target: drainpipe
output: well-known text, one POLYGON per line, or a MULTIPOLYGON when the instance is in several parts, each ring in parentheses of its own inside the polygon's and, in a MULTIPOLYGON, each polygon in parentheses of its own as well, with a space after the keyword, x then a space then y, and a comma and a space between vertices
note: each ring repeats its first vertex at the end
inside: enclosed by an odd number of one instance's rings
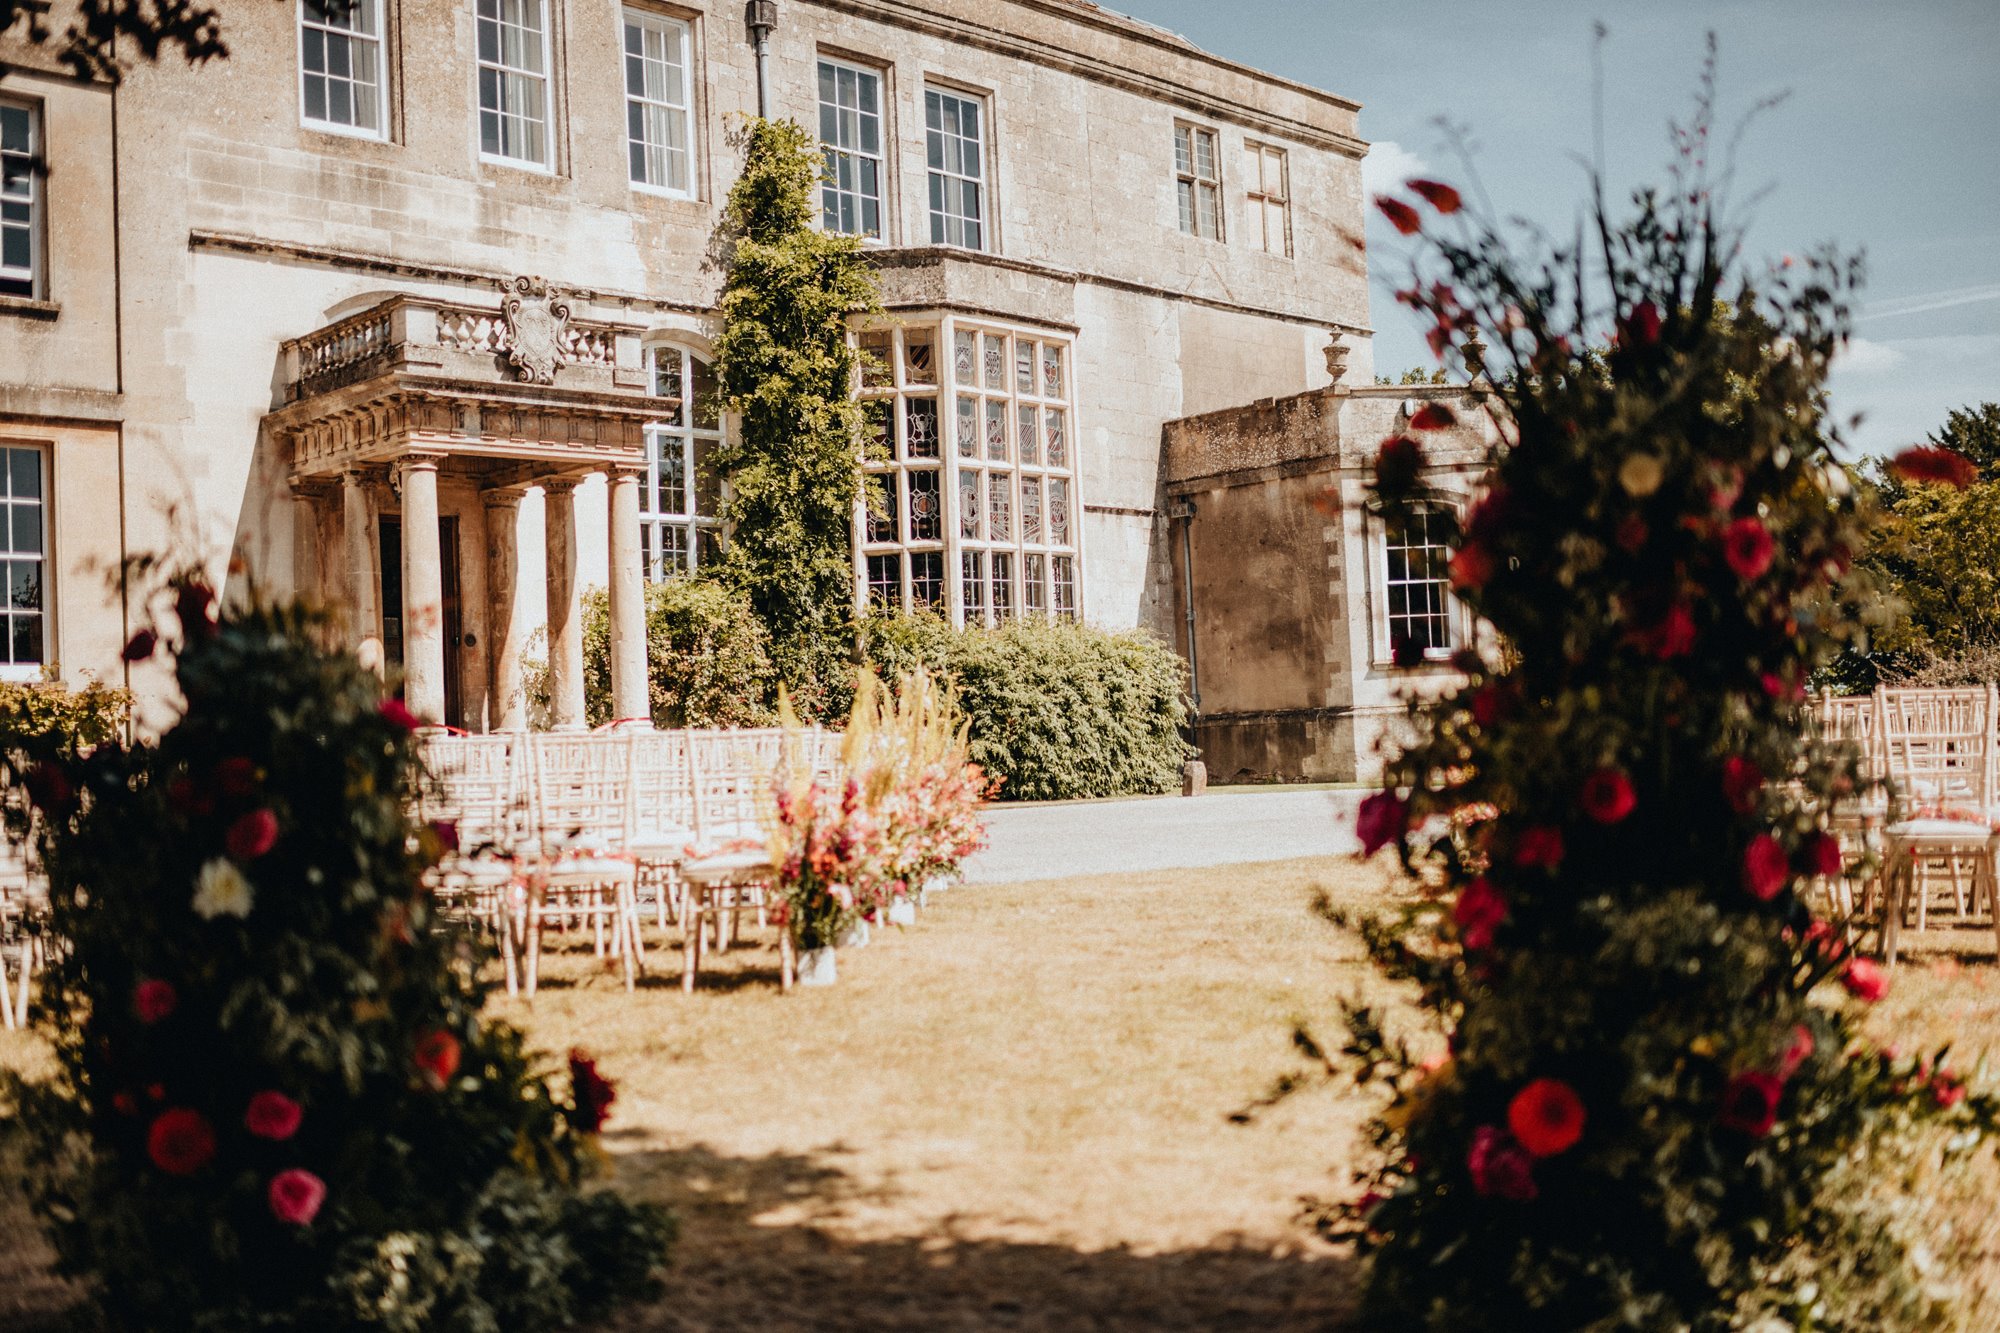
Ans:
POLYGON ((1193 715, 1191 725, 1199 719, 1201 708, 1196 630, 1196 616, 1192 564, 1191 531, 1195 509, 1191 498, 1183 498, 1169 507, 1168 518, 1180 521, 1183 552, 1185 631, 1186 653, 1190 667, 1190 686, 1193 715))
POLYGON ((769 86, 768 77, 769 37, 777 25, 777 0, 749 0, 746 9, 746 21, 755 52, 757 91, 757 108, 759 119, 769 119, 769 86))

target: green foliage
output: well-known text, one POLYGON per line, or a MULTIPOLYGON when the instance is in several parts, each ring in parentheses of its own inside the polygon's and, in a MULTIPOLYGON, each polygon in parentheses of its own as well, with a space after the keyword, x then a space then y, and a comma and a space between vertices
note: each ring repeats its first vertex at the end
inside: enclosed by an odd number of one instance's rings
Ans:
POLYGON ((130 692, 91 680, 79 691, 54 683, 0 682, 0 736, 20 761, 24 756, 39 759, 75 754, 80 747, 86 748, 114 740, 122 734, 132 703, 130 692))
POLYGON ((1442 366, 1427 372, 1419 366, 1405 370, 1399 378, 1383 374, 1376 374, 1375 383, 1379 386, 1439 386, 1447 384, 1446 372, 1442 366))
POLYGON ((295 607, 252 607, 210 624, 205 590, 188 584, 179 599, 189 636, 176 665, 187 712, 153 747, 100 746, 89 756, 28 775, 40 809, 54 933, 68 942, 45 975, 43 1022, 60 1070, 51 1083, 0 1090, 39 1167, 33 1188, 66 1272, 87 1278, 114 1326, 153 1329, 294 1329, 489 1330, 571 1326, 647 1290, 669 1233, 663 1214, 583 1187, 600 1157, 592 1118, 509 1026, 483 1020, 482 943, 441 919, 420 878, 441 844, 406 817, 416 775, 408 720, 314 614, 295 607), (309 1172, 326 1190, 317 1211, 282 1210, 274 1189, 292 1171, 309 1172), (205 1128, 208 1141, 165 1155, 157 1138, 173 1122, 205 1128), (289 1128, 253 1113, 261 1093, 298 1112, 289 1128))
MULTIPOLYGON (((648 584, 645 595, 650 708, 652 720, 661 727, 753 727, 769 725, 774 719, 775 676, 768 649, 768 637, 743 594, 711 578, 690 576, 648 584)), ((586 592, 582 606, 587 719, 594 727, 611 721, 608 594, 600 588, 586 592)))
POLYGON ((1860 563, 1878 572, 1888 589, 1899 598, 1907 614, 1880 636, 1873 659, 1877 669, 1901 676, 1933 658, 1955 659, 1976 651, 2000 649, 2000 403, 1951 411, 1943 427, 1931 434, 1930 442, 1964 456, 1978 466, 1978 480, 1962 490, 1936 484, 1904 482, 1878 460, 1867 478, 1878 497, 1883 520, 1872 529, 1860 563))
POLYGON ((745 168, 729 195, 722 228, 730 252, 714 363, 724 401, 740 418, 740 430, 716 455, 732 487, 724 511, 731 535, 720 570, 723 581, 743 592, 770 634, 772 657, 800 712, 825 719, 839 707, 850 664, 853 594, 852 533, 853 509, 863 496, 863 413, 851 395, 857 357, 848 340, 848 318, 879 310, 876 279, 855 238, 826 232, 814 225, 824 160, 816 141, 796 123, 754 120, 749 124, 745 168))
POLYGON ((1180 658, 1157 640, 1140 632, 1114 633, 1074 623, 1014 620, 997 629, 956 630, 936 616, 876 617, 863 626, 864 651, 885 677, 895 677, 918 665, 947 680, 970 724, 972 760, 1001 782, 1001 799, 1054 800, 1177 791, 1188 750, 1180 732, 1186 721, 1186 669, 1180 658))
MULTIPOLYGON (((1931 1311, 1891 1226, 1859 1187, 1924 1124, 1949 1132, 1961 1152, 1994 1130, 2000 1106, 1942 1072, 1944 1055, 1902 1060, 1867 1048, 1831 980, 1866 998, 1880 974, 1849 954, 1843 923, 1816 920, 1810 888, 1832 856, 1835 802, 1866 783, 1858 753, 1811 737, 1802 691, 1809 674, 1866 634, 1830 608, 1866 598, 1865 576, 1843 574, 1862 542, 1865 505, 1834 460, 1824 416, 1826 367, 1845 338, 1856 267, 1831 254, 1752 278, 1727 272, 1741 235, 1717 220, 1705 168, 1706 104, 1668 187, 1616 218, 1599 202, 1582 243, 1524 263, 1486 219, 1425 228, 1430 246, 1402 299, 1435 321, 1437 347, 1483 333, 1506 441, 1456 544, 1452 582, 1507 651, 1463 656, 1464 687, 1410 704, 1411 737, 1363 808, 1363 842, 1396 845, 1424 881, 1424 902, 1362 931, 1377 966, 1416 990, 1450 1055, 1423 1066, 1366 1005, 1347 1006, 1346 1071, 1391 1090, 1363 1200, 1328 1207, 1322 1219, 1367 1256, 1366 1310, 1384 1328, 1720 1331, 1750 1326, 1858 1330, 1929 1327, 1931 1311), (1582 351, 1614 330, 1602 357, 1582 351)), ((1419 499, 1420 467, 1389 467, 1386 444, 1376 495, 1390 514, 1419 499)))

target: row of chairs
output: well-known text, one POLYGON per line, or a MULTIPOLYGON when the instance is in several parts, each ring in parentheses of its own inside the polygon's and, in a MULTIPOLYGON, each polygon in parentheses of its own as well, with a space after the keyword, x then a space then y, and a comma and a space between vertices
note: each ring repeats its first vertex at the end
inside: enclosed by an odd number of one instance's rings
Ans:
MULTIPOLYGON (((583 734, 426 735, 421 750, 428 778, 419 801, 421 818, 455 825, 458 846, 438 866, 434 881, 441 902, 497 932, 510 993, 536 994, 545 935, 552 929, 589 928, 598 955, 618 958, 629 990, 646 964, 641 909, 650 905, 660 929, 675 921, 683 929, 683 989, 692 990, 711 939, 718 950, 740 935, 745 917, 767 921, 770 864, 767 833, 777 774, 805 771, 829 778, 838 765, 839 735, 822 729, 662 730, 634 728, 583 734)), ((787 939, 780 933, 781 970, 788 982, 793 969, 787 939)))
POLYGON ((1857 744, 1867 761, 1868 793, 1842 809, 1840 823, 1850 839, 1880 852, 1880 877, 1865 886, 1864 912, 1881 912, 1883 954, 1893 964, 1907 916, 1920 931, 1927 928, 1938 887, 1944 886, 1958 915, 1991 911, 2000 946, 2000 912, 1994 911, 2000 854, 2000 698, 1992 684, 1965 688, 1882 688, 1869 695, 1824 697, 1816 702, 1823 737, 1857 744))

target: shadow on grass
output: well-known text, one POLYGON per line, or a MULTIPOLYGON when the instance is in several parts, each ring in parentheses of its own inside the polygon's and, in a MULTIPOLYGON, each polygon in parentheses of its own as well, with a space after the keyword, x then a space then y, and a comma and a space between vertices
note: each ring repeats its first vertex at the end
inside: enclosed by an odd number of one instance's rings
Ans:
POLYGON ((829 1224, 850 1205, 882 1200, 884 1191, 864 1187, 839 1166, 840 1149, 811 1154, 723 1155, 701 1145, 673 1151, 620 1152, 613 1138, 620 1186, 628 1192, 667 1203, 679 1215, 681 1230, 661 1302, 624 1314, 613 1326, 623 1333, 662 1330, 1096 1330, 1325 1329, 1339 1325, 1352 1307, 1355 1270, 1346 1258, 1270 1252, 1225 1236, 1199 1247, 1147 1254, 1124 1248, 1088 1251, 1057 1243, 976 1237, 952 1218, 921 1234, 855 1240, 829 1224))

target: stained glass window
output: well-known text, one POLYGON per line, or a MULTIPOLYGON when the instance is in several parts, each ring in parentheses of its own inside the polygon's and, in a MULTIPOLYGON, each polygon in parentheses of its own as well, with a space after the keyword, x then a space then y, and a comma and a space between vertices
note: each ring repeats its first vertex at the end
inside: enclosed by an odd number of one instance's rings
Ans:
POLYGON ((968 458, 977 457, 979 441, 979 399, 966 395, 961 395, 956 399, 958 424, 957 433, 957 452, 962 457, 968 458))
POLYGON ((940 489, 940 473, 935 470, 911 470, 905 474, 907 483, 909 515, 909 539, 914 542, 931 542, 940 540, 942 531, 942 497, 940 489))
POLYGON ((911 397, 905 400, 905 447, 908 458, 933 459, 939 456, 937 405, 936 399, 911 397))
POLYGON ((1025 476, 1021 480, 1021 538, 1025 543, 1038 544, 1042 542, 1042 481, 1039 477, 1025 476))
POLYGON ((983 515, 980 492, 980 474, 975 470, 961 469, 959 473, 960 515, 960 533, 962 537, 977 540, 981 537, 983 526, 983 515))
POLYGON ((1049 544, 1056 546, 1066 546, 1070 544, 1069 482, 1064 478, 1053 477, 1048 479, 1048 510, 1049 544))
POLYGON ((977 334, 967 330, 959 330, 955 333, 954 348, 954 373, 956 382, 962 385, 972 385, 975 379, 977 355, 977 334))
POLYGON ((867 561, 868 587, 870 603, 878 609, 897 611, 903 610, 901 556, 896 554, 870 556, 867 561))
POLYGON ((1052 408, 1047 411, 1045 418, 1047 433, 1047 465, 1053 468, 1068 467, 1066 432, 1066 415, 1060 408, 1052 408))
POLYGON ((1062 353, 1059 345, 1051 343, 1042 343, 1043 395, 1049 398, 1061 398, 1063 394, 1062 353))
POLYGON ((1009 456, 1007 437, 1006 404, 1003 400, 990 399, 985 402, 986 433, 989 459, 998 462, 1008 461, 1009 456))
POLYGON ((1041 456, 1039 433, 1038 410, 1034 405, 1023 404, 1018 407, 1018 426, 1017 437, 1019 462, 1032 466, 1040 463, 1041 456))
POLYGON ((988 539, 995 542, 1011 542, 1014 538, 1011 507, 1011 479, 1009 474, 997 472, 989 474, 987 481, 989 528, 988 539))

